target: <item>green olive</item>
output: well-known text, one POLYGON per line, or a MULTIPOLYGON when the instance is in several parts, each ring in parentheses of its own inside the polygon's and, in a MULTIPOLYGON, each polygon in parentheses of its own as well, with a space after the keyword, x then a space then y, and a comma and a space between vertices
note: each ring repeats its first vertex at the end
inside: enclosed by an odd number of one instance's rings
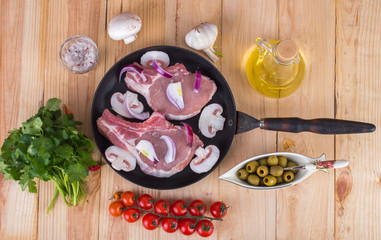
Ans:
POLYGON ((286 171, 283 175, 283 178, 285 182, 291 182, 294 178, 294 174, 290 171, 286 171))
POLYGON ((275 156, 270 156, 267 160, 267 164, 270 166, 274 166, 278 165, 278 158, 275 156))
POLYGON ((274 166, 270 167, 270 174, 276 177, 281 176, 283 173, 283 168, 279 166, 274 166))
POLYGON ((264 186, 264 184, 263 179, 265 178, 260 178, 259 185, 260 186, 264 186))
MULTIPOLYGON (((294 162, 290 161, 288 162, 286 167, 293 167, 298 165, 294 162)), ((296 172, 297 174, 297 170, 291 170, 291 172, 295 174, 296 172)))
POLYGON ((266 186, 273 186, 277 183, 277 179, 273 176, 269 176, 271 175, 264 177, 263 181, 266 186))
POLYGON ((260 166, 267 166, 267 159, 263 158, 265 159, 261 159, 258 161, 260 166))
POLYGON ((281 156, 279 157, 278 158, 279 162, 278 163, 279 166, 283 168, 285 168, 287 166, 287 162, 288 162, 286 157, 281 156))
POLYGON ((268 175, 268 167, 266 166, 259 166, 257 169, 257 175, 260 177, 264 177, 268 175))
POLYGON ((241 169, 237 172, 237 176, 242 180, 247 180, 249 173, 245 170, 247 169, 241 169))
POLYGON ((282 183, 283 181, 283 176, 279 176, 275 178, 277 179, 277 183, 282 183))
POLYGON ((248 173, 254 173, 257 169, 257 168, 259 165, 260 164, 256 161, 252 161, 250 162, 246 165, 246 169, 248 173))
POLYGON ((257 175, 253 174, 250 174, 247 179, 248 183, 251 185, 257 186, 259 185, 260 179, 257 175))

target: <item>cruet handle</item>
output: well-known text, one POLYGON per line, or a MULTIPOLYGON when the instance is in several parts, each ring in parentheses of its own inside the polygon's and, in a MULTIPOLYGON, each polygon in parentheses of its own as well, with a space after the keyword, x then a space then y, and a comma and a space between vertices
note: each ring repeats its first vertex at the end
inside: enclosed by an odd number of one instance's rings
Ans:
POLYGON ((266 40, 262 38, 257 38, 256 41, 256 43, 260 52, 263 53, 264 51, 268 51, 268 52, 272 53, 272 50, 274 46, 271 43, 266 40))

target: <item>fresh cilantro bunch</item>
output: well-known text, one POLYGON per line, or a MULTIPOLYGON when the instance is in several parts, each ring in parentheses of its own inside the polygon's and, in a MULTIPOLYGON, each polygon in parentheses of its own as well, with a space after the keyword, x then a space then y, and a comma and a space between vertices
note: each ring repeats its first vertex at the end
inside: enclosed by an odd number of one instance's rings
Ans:
POLYGON ((60 104, 62 101, 56 98, 48 99, 46 106, 39 109, 37 114, 23 123, 21 128, 12 130, 1 148, 0 163, 0 170, 3 174, 5 179, 11 179, 16 181, 20 184, 23 191, 28 187, 29 192, 37 193, 36 183, 33 179, 38 178, 44 181, 52 180, 55 184, 55 191, 54 196, 48 208, 47 213, 54 204, 59 194, 61 195, 68 206, 75 206, 82 200, 84 201, 87 194, 84 188, 85 182, 89 172, 88 167, 98 165, 91 156, 91 152, 94 146, 91 140, 81 133, 76 130, 75 126, 83 123, 73 120, 73 114, 67 114, 61 115, 60 104))

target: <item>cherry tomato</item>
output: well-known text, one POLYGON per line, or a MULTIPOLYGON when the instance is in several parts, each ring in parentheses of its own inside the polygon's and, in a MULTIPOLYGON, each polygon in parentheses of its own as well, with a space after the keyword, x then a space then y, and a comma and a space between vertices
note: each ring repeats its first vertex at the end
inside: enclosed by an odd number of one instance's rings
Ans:
POLYGON ((213 217, 218 218, 223 218, 227 213, 227 206, 223 203, 219 201, 214 203, 211 206, 210 211, 213 217))
POLYGON ((139 211, 138 209, 134 208, 130 208, 126 210, 125 209, 123 216, 124 214, 124 217, 126 221, 131 223, 135 222, 140 218, 139 211))
POLYGON ((148 230, 153 230, 157 228, 159 226, 160 222, 159 216, 156 215, 151 213, 146 213, 148 214, 144 215, 142 222, 143 222, 143 226, 148 230))
POLYGON ((123 212, 122 208, 124 207, 122 203, 119 201, 116 201, 112 202, 109 206, 109 211, 112 216, 116 217, 121 216, 123 212))
POLYGON ((204 215, 206 211, 206 207, 204 202, 200 200, 193 200, 188 207, 188 209, 189 213, 193 216, 202 216, 204 215))
POLYGON ((185 216, 187 214, 187 210, 185 206, 185 202, 182 200, 178 200, 174 202, 171 207, 171 212, 176 216, 185 216))
POLYGON ((134 193, 130 191, 128 191, 124 192, 121 196, 121 200, 122 204, 126 207, 132 207, 134 205, 135 201, 134 196, 135 198, 135 194, 134 193))
POLYGON ((198 234, 203 237, 208 237, 212 234, 214 230, 214 226, 212 222, 208 220, 202 220, 200 221, 199 221, 196 227, 198 234))
POLYGON ((168 215, 169 213, 170 205, 168 201, 166 200, 160 200, 156 202, 154 206, 154 211, 159 214, 164 215, 168 215))
POLYGON ((147 194, 145 194, 141 195, 138 199, 138 203, 141 208, 146 210, 150 210, 151 209, 153 204, 152 203, 153 199, 152 196, 151 196, 147 194))
POLYGON ((195 220, 187 218, 180 220, 179 227, 180 231, 185 235, 191 235, 195 232, 196 228, 195 224, 195 220))
POLYGON ((165 231, 169 233, 172 233, 176 231, 179 227, 178 222, 176 218, 164 218, 162 221, 162 226, 164 230, 165 231))

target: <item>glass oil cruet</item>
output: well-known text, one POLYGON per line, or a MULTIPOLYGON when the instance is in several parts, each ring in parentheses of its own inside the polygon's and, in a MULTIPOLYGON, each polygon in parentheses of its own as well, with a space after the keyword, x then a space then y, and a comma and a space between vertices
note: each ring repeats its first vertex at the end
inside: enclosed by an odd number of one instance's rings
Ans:
POLYGON ((263 95, 269 97, 276 98, 280 98, 288 96, 297 90, 300 86, 304 78, 305 72, 305 62, 295 42, 291 40, 272 40, 268 41, 262 38, 257 38, 256 43, 257 47, 252 52, 248 59, 246 67, 246 71, 248 79, 253 88, 263 95))

